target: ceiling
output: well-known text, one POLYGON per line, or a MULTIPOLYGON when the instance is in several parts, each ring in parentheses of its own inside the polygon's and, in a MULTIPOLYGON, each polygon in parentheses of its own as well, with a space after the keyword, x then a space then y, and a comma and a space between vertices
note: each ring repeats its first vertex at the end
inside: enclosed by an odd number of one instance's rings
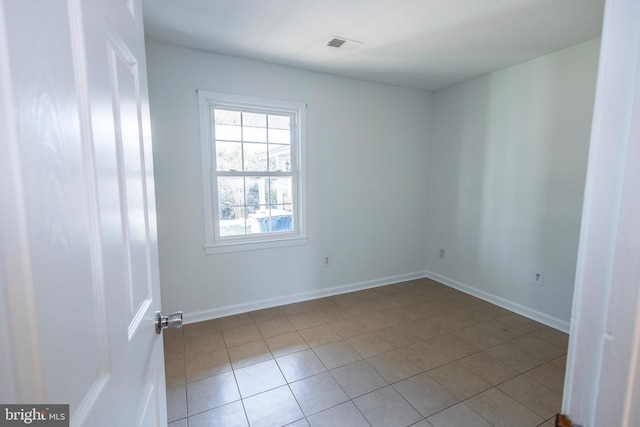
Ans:
POLYGON ((601 34, 604 0, 143 0, 146 39, 153 41, 350 77, 418 89, 437 90, 597 37, 601 34), (329 47, 326 43, 335 36, 363 42, 357 50, 329 47))

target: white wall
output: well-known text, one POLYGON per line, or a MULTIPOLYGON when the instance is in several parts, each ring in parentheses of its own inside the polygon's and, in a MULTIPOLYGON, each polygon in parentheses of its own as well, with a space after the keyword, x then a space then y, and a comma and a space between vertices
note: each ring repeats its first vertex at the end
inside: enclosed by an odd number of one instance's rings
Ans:
POLYGON ((444 90, 434 94, 434 112, 427 167, 429 201, 426 225, 428 230, 428 269, 432 277, 503 305, 554 326, 567 330, 570 317, 582 203, 598 58, 599 40, 592 40, 444 90), (531 284, 532 269, 545 270, 544 287, 531 284), (439 248, 445 249, 445 259, 439 258, 439 248))
POLYGON ((425 183, 431 97, 429 93, 337 77, 253 61, 153 43, 147 43, 147 56, 154 149, 163 311, 184 310, 186 321, 228 314, 313 296, 421 276, 425 274, 427 202, 425 183), (199 135, 196 89, 201 89, 308 103, 307 118, 307 190, 308 244, 303 246, 205 256, 202 248, 204 240, 199 135), (323 268, 322 259, 328 253, 332 258, 332 266, 323 268))

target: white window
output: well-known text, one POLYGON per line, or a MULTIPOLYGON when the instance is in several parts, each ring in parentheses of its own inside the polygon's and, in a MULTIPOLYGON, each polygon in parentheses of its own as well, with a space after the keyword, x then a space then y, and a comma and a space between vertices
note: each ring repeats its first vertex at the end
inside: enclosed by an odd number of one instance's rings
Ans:
POLYGON ((303 207, 303 167, 304 104, 198 90, 200 110, 206 253, 214 253, 300 244, 304 244, 306 237, 303 207))

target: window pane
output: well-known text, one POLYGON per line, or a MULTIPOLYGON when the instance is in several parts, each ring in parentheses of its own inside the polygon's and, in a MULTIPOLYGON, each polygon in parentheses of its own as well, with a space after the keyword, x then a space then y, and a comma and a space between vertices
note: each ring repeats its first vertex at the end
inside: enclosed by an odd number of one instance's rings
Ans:
POLYGON ((288 204, 292 203, 292 177, 279 177, 277 178, 270 178, 270 188, 269 197, 266 203, 273 206, 274 209, 278 205, 288 204))
POLYGON ((216 141, 216 169, 219 171, 242 170, 242 144, 238 142, 216 141))
POLYGON ((241 128, 240 126, 224 125, 215 125, 215 136, 216 140, 226 140, 239 141, 242 139, 241 128))
POLYGON ((268 130, 269 142, 271 143, 290 144, 290 123, 291 119, 290 116, 270 115, 268 117, 268 130))
POLYGON ((267 143, 244 143, 244 171, 267 171, 267 143))
POLYGON ((247 214, 250 215, 256 213, 260 209, 260 205, 264 203, 265 189, 268 184, 268 179, 260 177, 246 177, 246 196, 247 214))
POLYGON ((218 187, 218 197, 220 209, 220 213, 226 207, 241 206, 245 206, 244 187, 244 177, 218 177, 217 181, 218 187))
POLYGON ((237 111, 215 109, 214 111, 215 135, 217 140, 228 140, 241 141, 241 113, 237 111))
POLYGON ((230 125, 240 125, 241 121, 241 112, 237 111, 218 109, 214 110, 215 121, 213 121, 217 124, 230 125))
MULTIPOLYGON (((283 209, 278 209, 278 206, 273 205, 272 207, 268 206, 260 206, 261 209, 254 214, 250 215, 251 233, 265 233, 274 232, 289 231, 293 229, 293 216, 291 211, 287 211, 283 209)), ((284 206, 279 206, 281 208, 284 206)))
POLYGON ((281 129, 290 130, 290 125, 291 117, 288 115, 269 115, 268 120, 269 128, 274 129, 281 129))
POLYGON ((275 171, 291 171, 291 164, 290 145, 269 144, 270 170, 275 171))
POLYGON ((262 142, 267 142, 266 114, 250 113, 243 113, 243 141, 262 142))
POLYGON ((275 129, 269 128, 268 134, 269 136, 269 142, 273 143, 290 144, 290 130, 285 130, 275 129))
POLYGON ((226 237, 228 236, 243 235, 249 232, 248 226, 250 226, 246 220, 245 209, 242 207, 221 207, 220 214, 220 235, 226 237))

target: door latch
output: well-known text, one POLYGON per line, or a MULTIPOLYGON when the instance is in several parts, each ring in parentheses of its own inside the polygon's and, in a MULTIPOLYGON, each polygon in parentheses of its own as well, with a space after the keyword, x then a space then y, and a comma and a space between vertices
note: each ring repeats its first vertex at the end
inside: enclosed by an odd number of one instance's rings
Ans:
POLYGON ((182 311, 178 311, 167 316, 163 316, 160 312, 156 312, 155 324, 155 328, 156 334, 160 334, 163 329, 178 329, 182 327, 183 317, 182 311))

